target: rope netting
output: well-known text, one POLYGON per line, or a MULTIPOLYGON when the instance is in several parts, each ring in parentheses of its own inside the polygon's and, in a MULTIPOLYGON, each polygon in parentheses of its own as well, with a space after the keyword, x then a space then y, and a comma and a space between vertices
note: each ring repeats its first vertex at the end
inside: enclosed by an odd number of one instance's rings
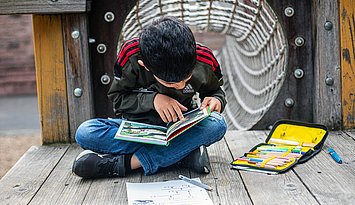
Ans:
POLYGON ((280 90, 285 78, 287 59, 287 42, 283 31, 272 8, 263 0, 230 0, 218 1, 168 0, 139 0, 136 5, 127 16, 121 33, 120 42, 139 35, 139 34, 145 26, 150 24, 152 20, 164 15, 174 16, 182 20, 195 32, 211 32, 223 34, 225 39, 224 43, 218 50, 214 50, 215 54, 219 60, 224 77, 224 88, 227 97, 228 103, 225 111, 225 115, 229 125, 229 129, 237 129, 244 130, 249 129, 259 121, 271 106, 280 90))

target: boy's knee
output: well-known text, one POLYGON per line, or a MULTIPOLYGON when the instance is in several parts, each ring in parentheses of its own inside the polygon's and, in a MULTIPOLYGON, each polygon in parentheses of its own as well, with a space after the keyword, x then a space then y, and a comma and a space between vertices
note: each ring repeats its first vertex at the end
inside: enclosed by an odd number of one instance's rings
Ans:
POLYGON ((209 118, 210 121, 209 128, 217 133, 216 136, 217 137, 219 137, 219 140, 222 139, 225 134, 227 130, 227 124, 224 117, 219 113, 217 112, 212 112, 209 118))
POLYGON ((77 128, 75 136, 75 139, 78 144, 82 144, 82 143, 89 134, 90 126, 91 128, 92 124, 97 120, 95 119, 92 119, 85 121, 77 128))

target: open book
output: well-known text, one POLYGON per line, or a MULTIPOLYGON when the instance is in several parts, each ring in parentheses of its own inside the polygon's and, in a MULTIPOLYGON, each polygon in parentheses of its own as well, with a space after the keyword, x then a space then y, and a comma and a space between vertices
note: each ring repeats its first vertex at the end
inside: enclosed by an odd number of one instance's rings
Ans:
POLYGON ((199 108, 184 114, 185 119, 173 123, 169 123, 167 127, 160 126, 123 120, 115 136, 115 139, 137 142, 168 146, 169 142, 177 136, 198 123, 210 115, 210 109, 208 108, 201 110, 199 108))

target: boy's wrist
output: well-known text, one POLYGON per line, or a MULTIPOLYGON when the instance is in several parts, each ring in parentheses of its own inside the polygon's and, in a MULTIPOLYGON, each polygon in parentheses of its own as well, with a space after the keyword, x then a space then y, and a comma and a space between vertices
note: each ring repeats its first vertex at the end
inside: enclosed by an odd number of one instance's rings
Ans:
POLYGON ((154 102, 155 98, 158 93, 159 92, 155 92, 151 93, 145 93, 141 95, 143 95, 145 96, 141 98, 143 99, 141 102, 141 106, 146 108, 148 110, 155 110, 154 102))

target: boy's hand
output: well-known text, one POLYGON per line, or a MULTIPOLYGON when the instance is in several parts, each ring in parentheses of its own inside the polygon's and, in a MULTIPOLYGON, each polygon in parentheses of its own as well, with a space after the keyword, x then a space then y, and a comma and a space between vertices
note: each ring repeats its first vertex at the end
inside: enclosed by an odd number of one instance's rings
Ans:
POLYGON ((159 93, 155 96, 154 101, 154 106, 161 118, 165 123, 170 122, 176 122, 178 119, 183 120, 184 118, 182 112, 183 111, 187 111, 188 109, 182 105, 177 101, 176 100, 165 95, 159 93))
POLYGON ((211 97, 205 97, 202 103, 201 104, 200 108, 201 110, 208 106, 210 107, 211 112, 216 111, 220 113, 221 109, 221 103, 217 98, 211 97))

